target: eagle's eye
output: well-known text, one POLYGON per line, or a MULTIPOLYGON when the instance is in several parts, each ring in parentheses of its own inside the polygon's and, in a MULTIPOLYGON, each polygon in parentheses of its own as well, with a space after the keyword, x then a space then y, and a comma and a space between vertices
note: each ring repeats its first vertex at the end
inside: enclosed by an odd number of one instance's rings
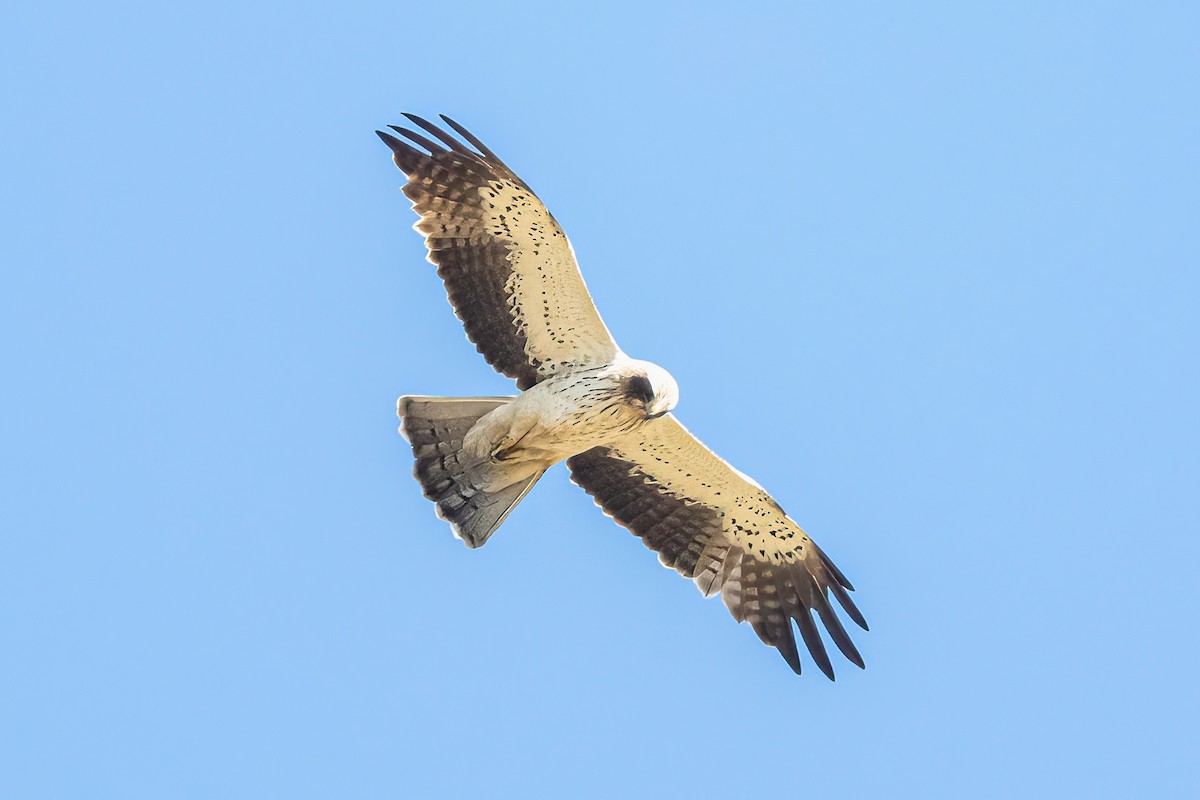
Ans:
POLYGON ((628 379, 625 389, 628 398, 639 401, 644 404, 648 404, 654 399, 654 394, 652 386, 648 377, 641 375, 637 375, 628 379))

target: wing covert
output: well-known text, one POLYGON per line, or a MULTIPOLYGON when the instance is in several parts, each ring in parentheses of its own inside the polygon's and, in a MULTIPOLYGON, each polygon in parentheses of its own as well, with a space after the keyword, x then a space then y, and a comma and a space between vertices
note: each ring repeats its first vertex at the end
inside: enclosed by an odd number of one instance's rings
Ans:
POLYGON ((436 265, 457 316, 462 320, 469 339, 494 368, 515 380, 522 391, 561 369, 611 362, 619 350, 595 308, 578 268, 571 245, 557 222, 529 187, 470 132, 444 115, 442 120, 471 145, 473 150, 441 128, 414 115, 404 115, 433 139, 407 128, 389 126, 410 142, 376 131, 392 151, 394 162, 409 179, 403 190, 421 219, 414 226, 425 238, 429 260, 436 265))
POLYGON ((847 593, 854 589, 833 563, 761 487, 714 454, 670 415, 650 422, 630 436, 610 446, 595 448, 567 460, 574 481, 584 488, 608 514, 658 552, 663 564, 694 580, 705 597, 719 592, 736 621, 748 621, 763 642, 777 649, 796 673, 801 669, 792 620, 815 663, 831 680, 835 675, 813 617, 814 611, 840 652, 861 668, 863 661, 829 601, 832 594, 850 618, 866 630, 867 623, 847 593))

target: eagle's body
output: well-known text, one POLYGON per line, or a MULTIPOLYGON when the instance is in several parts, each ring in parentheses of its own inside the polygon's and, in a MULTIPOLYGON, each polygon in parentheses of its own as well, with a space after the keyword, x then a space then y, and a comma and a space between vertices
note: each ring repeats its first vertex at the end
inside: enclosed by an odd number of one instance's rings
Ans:
POLYGON ((616 520, 657 550, 663 563, 694 580, 706 597, 720 592, 736 620, 748 620, 763 641, 777 648, 796 672, 801 670, 792 621, 819 667, 832 679, 832 668, 811 613, 816 612, 836 646, 859 667, 863 662, 828 600, 831 594, 859 626, 867 625, 849 597, 850 583, 762 487, 717 457, 669 414, 679 400, 676 382, 662 367, 627 357, 615 343, 591 301, 565 234, 531 190, 474 136, 448 118, 442 117, 474 150, 425 120, 405 115, 437 142, 409 129, 393 128, 427 152, 380 132, 409 181, 404 189, 421 218, 417 224, 468 335, 490 364, 515 379, 522 393, 515 397, 450 398, 406 396, 399 399, 398 412, 416 458, 415 474, 440 514, 469 546, 480 547, 549 467, 565 459, 574 479, 616 520))
POLYGON ((677 396, 674 380, 663 370, 654 365, 622 357, 614 363, 598 367, 575 369, 548 379, 528 389, 511 402, 484 415, 472 429, 464 443, 472 454, 498 455, 503 461, 518 461, 546 468, 573 455, 613 441, 645 425, 654 415, 670 411, 677 396), (656 399, 660 405, 647 409, 645 403, 656 399), (656 380, 660 389, 655 393, 656 380))

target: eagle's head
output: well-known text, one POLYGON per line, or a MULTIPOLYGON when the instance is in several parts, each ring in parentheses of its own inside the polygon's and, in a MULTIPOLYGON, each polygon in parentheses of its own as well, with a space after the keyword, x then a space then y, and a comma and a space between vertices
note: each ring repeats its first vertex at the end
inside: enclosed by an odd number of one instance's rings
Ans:
POLYGON ((679 395, 677 382, 666 370, 650 362, 634 361, 630 372, 625 378, 623 384, 627 402, 644 413, 647 418, 657 418, 673 410, 678 402, 679 395))

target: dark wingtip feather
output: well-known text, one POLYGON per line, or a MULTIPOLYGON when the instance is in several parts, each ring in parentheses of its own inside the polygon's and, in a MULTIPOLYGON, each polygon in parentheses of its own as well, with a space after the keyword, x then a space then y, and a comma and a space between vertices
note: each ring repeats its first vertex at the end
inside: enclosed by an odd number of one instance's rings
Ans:
POLYGON ((830 582, 829 587, 843 608, 855 623, 865 631, 870 630, 864 617, 848 594, 845 588, 835 582, 830 582))
POLYGON ((414 114, 404 112, 402 115, 416 125, 435 137, 441 142, 456 152, 467 155, 476 155, 459 141, 428 121, 414 114))
POLYGON ((482 154, 487 157, 502 165, 503 163, 490 149, 464 127, 446 115, 442 114, 440 118, 473 146, 482 154))
POLYGON ((388 127, 427 150, 432 154, 445 153, 445 148, 423 136, 405 128, 394 125, 389 125, 388 127))
POLYGON ((822 564, 844 588, 850 591, 856 590, 852 584, 841 571, 815 542, 809 542, 819 557, 822 564))
POLYGON ((379 137, 394 153, 398 155, 402 153, 406 155, 410 154, 417 154, 417 152, 408 144, 385 132, 380 130, 375 131, 379 137))
POLYGON ((816 610, 831 638, 842 654, 850 661, 859 667, 865 669, 865 664, 860 654, 831 607, 825 594, 818 589, 814 595, 814 605, 816 610))
POLYGON ((810 613, 807 609, 802 609, 795 619, 806 646, 817 665, 830 681, 835 680, 832 664, 810 613))
POLYGON ((775 646, 796 675, 801 674, 801 662, 790 623, 785 619, 785 628, 777 637, 778 641, 776 641, 775 646))
POLYGON ((393 154, 393 160, 400 169, 407 174, 411 174, 419 164, 422 158, 429 158, 406 143, 383 131, 377 130, 375 132, 385 144, 389 147, 393 154))

